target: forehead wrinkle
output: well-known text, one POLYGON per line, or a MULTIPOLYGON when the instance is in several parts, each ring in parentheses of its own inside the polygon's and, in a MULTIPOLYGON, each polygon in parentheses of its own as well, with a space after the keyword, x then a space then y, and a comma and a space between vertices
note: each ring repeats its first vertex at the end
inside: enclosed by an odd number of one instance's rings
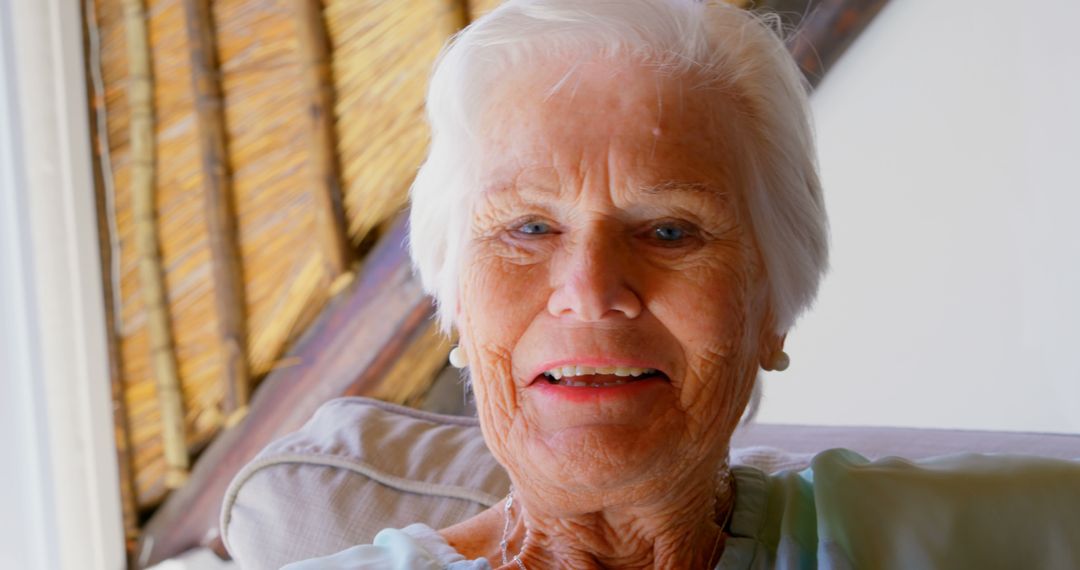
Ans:
MULTIPOLYGON (((719 199, 726 202, 729 198, 731 193, 711 183, 673 180, 667 180, 659 183, 642 185, 634 188, 641 193, 652 196, 664 196, 672 193, 719 199)), ((489 184, 482 190, 482 196, 488 198, 501 197, 511 193, 520 196, 531 194, 536 194, 548 197, 559 197, 564 189, 561 185, 554 187, 532 183, 519 184, 516 176, 513 181, 489 184)))
MULTIPOLYGON (((664 123, 685 115, 690 107, 689 94, 698 90, 686 82, 693 74, 671 76, 654 69, 651 77, 643 84, 645 97, 637 101, 637 111, 649 115, 636 120, 642 132, 636 144, 644 143, 637 158, 630 156, 630 172, 623 172, 623 190, 645 194, 672 192, 696 193, 713 199, 725 197, 724 188, 732 182, 733 166, 720 159, 703 164, 696 158, 683 165, 704 175, 709 171, 720 178, 713 183, 691 182, 699 176, 670 180, 641 188, 634 182, 655 182, 654 175, 670 168, 655 164, 659 156, 662 163, 672 159, 681 165, 688 158, 705 154, 698 147, 703 144, 708 145, 707 155, 724 154, 722 142, 728 130, 713 112, 718 101, 723 106, 723 98, 707 105, 705 126, 699 121, 691 126, 664 123), (697 132, 704 127, 708 132, 697 132)), ((583 157, 576 156, 583 148, 564 149, 550 140, 549 134, 559 140, 565 133, 559 131, 554 134, 543 132, 534 145, 521 154, 506 146, 520 138, 512 136, 505 122, 491 117, 494 146, 487 146, 493 154, 504 156, 509 150, 516 165, 496 169, 481 186, 479 194, 493 197, 510 195, 558 198, 581 185, 583 157), (557 158, 566 150, 571 150, 575 156, 557 158)), ((539 89, 540 105, 553 105, 556 92, 565 97, 558 104, 575 108, 572 103, 583 80, 595 76, 586 73, 582 62, 573 60, 557 71, 548 83, 549 89, 539 89)), ((611 144, 626 138, 625 133, 608 135, 607 159, 609 174, 615 174, 611 144)), ((541 127, 548 124, 535 118, 522 125, 528 127, 541 127)), ((599 71, 610 76, 615 72, 606 68, 599 71)), ((582 123, 571 120, 579 129, 582 123)), ((525 81, 536 79, 526 76, 525 81)), ((705 175, 706 181, 714 176, 705 175)))
POLYGON ((705 182, 696 182, 672 180, 667 180, 656 184, 650 184, 641 186, 637 189, 642 193, 650 195, 662 195, 672 193, 684 193, 698 195, 704 195, 727 199, 729 195, 727 191, 722 189, 715 185, 705 182))
POLYGON ((502 177, 492 182, 484 184, 480 192, 481 196, 487 198, 506 195, 511 193, 519 195, 533 193, 551 196, 558 196, 562 189, 562 184, 551 185, 530 180, 523 182, 521 178, 531 172, 537 171, 554 170, 554 167, 546 167, 534 166, 519 170, 510 177, 502 177))

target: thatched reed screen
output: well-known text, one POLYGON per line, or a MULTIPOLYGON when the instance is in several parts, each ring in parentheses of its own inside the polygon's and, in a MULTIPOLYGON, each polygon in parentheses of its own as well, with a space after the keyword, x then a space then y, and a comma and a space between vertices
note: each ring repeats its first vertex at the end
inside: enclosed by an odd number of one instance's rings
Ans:
POLYGON ((183 483, 188 460, 232 422, 242 421, 248 393, 271 369, 292 364, 279 360, 287 347, 350 276, 366 245, 403 208, 409 183, 425 151, 427 136, 422 117, 423 94, 431 64, 444 41, 483 8, 451 0, 215 0, 87 0, 88 61, 99 170, 99 199, 115 361, 117 430, 129 530, 134 532, 136 514, 158 505, 172 487, 183 483), (176 401, 169 401, 169 377, 175 378, 176 401))

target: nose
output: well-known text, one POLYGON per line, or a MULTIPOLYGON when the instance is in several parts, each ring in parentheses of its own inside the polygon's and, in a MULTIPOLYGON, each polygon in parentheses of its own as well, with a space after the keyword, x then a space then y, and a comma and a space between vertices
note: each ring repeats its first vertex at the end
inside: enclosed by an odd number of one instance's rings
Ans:
POLYGON ((632 269, 633 259, 617 237, 598 229, 590 232, 570 246, 565 255, 558 257, 552 268, 553 290, 548 302, 549 313, 556 317, 571 317, 587 322, 592 322, 621 317, 631 319, 638 317, 643 309, 641 299, 628 282, 632 269))

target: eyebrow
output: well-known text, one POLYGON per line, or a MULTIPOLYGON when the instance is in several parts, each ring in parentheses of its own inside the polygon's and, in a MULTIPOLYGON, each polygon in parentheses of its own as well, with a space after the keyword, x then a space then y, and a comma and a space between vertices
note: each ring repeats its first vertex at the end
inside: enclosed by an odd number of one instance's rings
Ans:
POLYGON ((673 192, 700 194, 707 194, 719 197, 727 197, 728 192, 713 184, 702 182, 694 182, 670 180, 654 184, 640 187, 639 190, 647 194, 663 194, 673 192))
POLYGON ((534 184, 499 183, 495 183, 485 186, 480 194, 485 195, 499 195, 509 193, 535 192, 545 194, 557 195, 561 190, 557 187, 552 187, 534 184))

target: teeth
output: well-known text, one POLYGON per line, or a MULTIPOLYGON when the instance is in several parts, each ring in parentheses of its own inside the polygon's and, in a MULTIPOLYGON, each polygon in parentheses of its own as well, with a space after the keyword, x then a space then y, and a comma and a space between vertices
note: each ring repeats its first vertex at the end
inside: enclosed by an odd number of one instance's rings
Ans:
MULTIPOLYGON (((575 365, 566 365, 568 366, 557 367, 544 372, 545 375, 556 380, 567 378, 600 374, 603 375, 613 375, 621 377, 637 377, 657 373, 655 369, 647 368, 625 367, 616 366, 614 367, 595 367, 575 365)), ((581 382, 574 382, 566 381, 565 385, 587 385, 587 383, 581 382)), ((613 383, 606 383, 607 386, 613 383)))
POLYGON ((572 387, 592 387, 596 388, 627 384, 629 382, 623 380, 606 383, 592 383, 581 381, 568 380, 561 382, 561 385, 572 387))

